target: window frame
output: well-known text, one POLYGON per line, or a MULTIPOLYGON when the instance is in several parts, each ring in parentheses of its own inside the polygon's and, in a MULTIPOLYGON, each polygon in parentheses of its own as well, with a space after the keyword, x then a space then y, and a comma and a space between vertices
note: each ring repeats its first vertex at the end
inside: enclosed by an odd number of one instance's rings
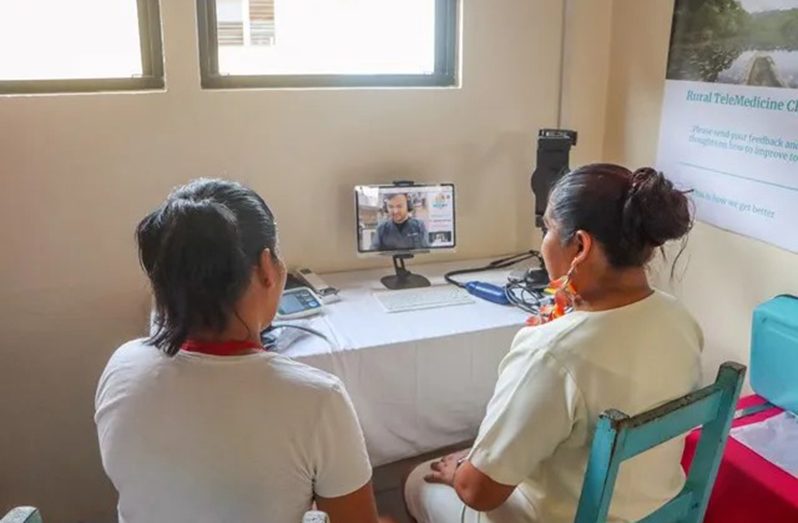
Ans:
POLYGON ((165 89, 163 49, 159 0, 137 0, 138 20, 141 54, 142 70, 141 76, 112 78, 45 79, 0 80, 0 94, 42 94, 117 91, 154 90, 165 89))
POLYGON ((198 29, 201 88, 206 89, 296 88, 345 88, 368 87, 453 87, 457 85, 458 41, 458 20, 459 0, 436 0, 435 43, 435 72, 431 74, 376 74, 372 75, 350 74, 311 74, 303 75, 281 74, 243 75, 224 75, 219 73, 216 7, 216 0, 196 0, 198 29))

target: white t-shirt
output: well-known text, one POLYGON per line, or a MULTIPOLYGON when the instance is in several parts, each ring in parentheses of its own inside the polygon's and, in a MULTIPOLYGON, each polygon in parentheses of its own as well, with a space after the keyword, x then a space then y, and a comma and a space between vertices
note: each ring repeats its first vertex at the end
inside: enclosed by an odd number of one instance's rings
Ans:
POLYGON ((371 468, 361 430, 353 406, 341 382, 336 377, 278 355, 265 352, 240 356, 215 356, 181 351, 172 359, 140 339, 121 346, 111 358, 98 384, 95 419, 104 469, 119 492, 118 512, 121 523, 187 522, 286 523, 300 522, 314 495, 330 498, 345 495, 363 487, 371 477, 371 468))
MULTIPOLYGON (((632 416, 695 390, 700 384, 700 354, 703 343, 701 330, 689 313, 670 296, 656 292, 645 299, 627 306, 600 312, 575 312, 542 326, 526 328, 519 332, 510 351, 500 365, 498 381, 470 457, 470 463, 498 483, 518 486, 513 501, 517 508, 509 520, 521 522, 573 523, 597 419, 600 413, 612 407, 632 416)), ((608 521, 637 521, 679 493, 685 479, 680 463, 684 440, 676 439, 623 463, 615 487, 608 521)))

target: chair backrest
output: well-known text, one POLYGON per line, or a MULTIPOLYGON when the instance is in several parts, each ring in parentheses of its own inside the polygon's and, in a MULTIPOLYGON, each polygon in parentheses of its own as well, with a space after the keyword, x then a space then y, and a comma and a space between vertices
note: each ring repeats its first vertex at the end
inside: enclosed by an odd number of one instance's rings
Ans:
POLYGON ((631 417, 616 410, 605 411, 599 418, 593 441, 576 516, 575 523, 605 523, 620 463, 649 449, 681 435, 698 426, 703 426, 697 449, 684 486, 678 495, 656 511, 639 521, 639 523, 700 523, 703 518, 728 435, 745 373, 746 367, 736 363, 727 362, 721 366, 714 384, 645 412, 631 417))
POLYGON ((39 512, 35 507, 18 507, 13 509, 0 520, 0 523, 43 523, 39 512))

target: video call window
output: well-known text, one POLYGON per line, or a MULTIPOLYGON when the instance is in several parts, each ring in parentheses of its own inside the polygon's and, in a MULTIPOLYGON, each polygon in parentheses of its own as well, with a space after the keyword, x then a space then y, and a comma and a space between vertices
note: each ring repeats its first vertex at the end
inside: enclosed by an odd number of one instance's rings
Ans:
POLYGON ((364 253, 424 251, 434 249, 452 249, 456 246, 454 188, 453 184, 441 184, 437 185, 417 185, 404 187, 368 185, 355 187, 357 216, 358 252, 364 253))

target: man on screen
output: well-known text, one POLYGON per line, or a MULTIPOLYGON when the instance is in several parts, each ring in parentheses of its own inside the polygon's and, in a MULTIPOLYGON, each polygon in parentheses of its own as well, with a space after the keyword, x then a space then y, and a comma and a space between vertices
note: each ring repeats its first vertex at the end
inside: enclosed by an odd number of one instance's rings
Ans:
POLYGON ((395 193, 388 196, 384 201, 386 211, 390 219, 379 224, 372 243, 372 250, 410 250, 425 249, 429 247, 427 230, 423 222, 411 216, 413 208, 408 193, 395 193))

